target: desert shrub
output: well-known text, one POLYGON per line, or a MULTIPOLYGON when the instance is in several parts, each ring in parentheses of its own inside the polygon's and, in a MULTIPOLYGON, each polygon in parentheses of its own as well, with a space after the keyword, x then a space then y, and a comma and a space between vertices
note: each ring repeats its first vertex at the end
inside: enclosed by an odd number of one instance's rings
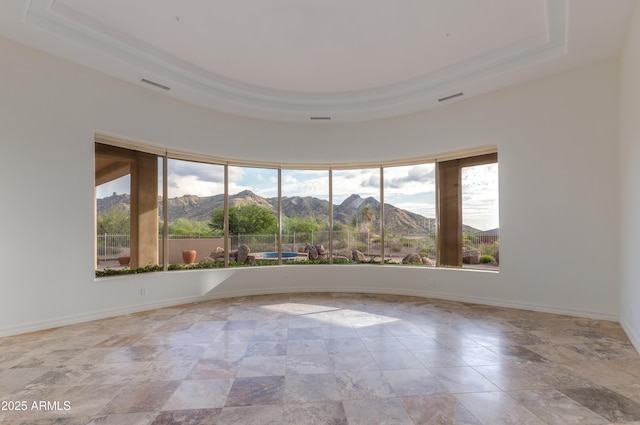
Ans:
POLYGON ((493 257, 495 257, 499 250, 499 242, 497 241, 490 244, 483 244, 479 246, 479 251, 480 251, 482 255, 489 255, 493 257))
POLYGON ((430 245, 420 249, 419 252, 421 256, 426 257, 431 259, 435 259, 436 257, 436 250, 435 246, 430 245))
POLYGON ((486 255, 481 255, 479 259, 479 262, 483 264, 496 262, 495 261, 495 259, 493 256, 484 254, 486 255))

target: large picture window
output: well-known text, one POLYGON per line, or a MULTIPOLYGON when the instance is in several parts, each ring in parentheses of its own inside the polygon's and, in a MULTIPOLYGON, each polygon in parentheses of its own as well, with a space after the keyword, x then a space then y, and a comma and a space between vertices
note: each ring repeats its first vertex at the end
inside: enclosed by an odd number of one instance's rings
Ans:
POLYGON ((96 218, 96 276, 135 271, 290 264, 336 264, 351 263, 478 268, 499 270, 498 166, 496 152, 444 160, 432 159, 348 168, 306 169, 302 167, 230 164, 220 159, 178 155, 96 142, 95 155, 96 218))

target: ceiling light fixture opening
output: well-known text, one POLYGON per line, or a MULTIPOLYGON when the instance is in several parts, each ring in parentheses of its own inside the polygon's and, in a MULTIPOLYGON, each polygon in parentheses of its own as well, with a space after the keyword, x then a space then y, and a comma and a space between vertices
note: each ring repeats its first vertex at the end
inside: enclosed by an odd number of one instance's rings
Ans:
POLYGON ((152 86, 160 88, 164 90, 170 90, 170 87, 144 78, 142 78, 141 81, 152 86))
POLYGON ((441 102, 450 100, 464 95, 463 94, 461 91, 460 93, 458 93, 448 96, 438 99, 438 102, 441 102))

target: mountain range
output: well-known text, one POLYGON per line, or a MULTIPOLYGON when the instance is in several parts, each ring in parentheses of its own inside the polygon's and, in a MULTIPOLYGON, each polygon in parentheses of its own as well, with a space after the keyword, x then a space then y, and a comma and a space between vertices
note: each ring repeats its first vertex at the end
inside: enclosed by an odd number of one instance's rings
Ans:
MULTIPOLYGON (((180 218, 184 218, 194 221, 209 221, 212 211, 223 208, 225 197, 221 194, 211 196, 201 197, 193 195, 189 195, 168 199, 168 221, 173 222, 180 218)), ((394 233, 423 233, 435 230, 435 219, 425 217, 419 214, 398 208, 390 204, 385 204, 385 228, 390 230, 394 233)), ((328 222, 329 206, 328 201, 309 196, 305 197, 293 196, 295 197, 282 197, 282 211, 284 216, 291 218, 304 218, 317 219, 328 222)), ((341 203, 333 206, 334 221, 346 225, 351 224, 355 215, 364 208, 369 208, 374 212, 371 224, 376 229, 379 225, 379 215, 380 203, 373 197, 363 198, 356 194, 352 194, 341 203)), ((257 205, 267 208, 276 213, 277 209, 277 197, 271 198, 264 198, 248 190, 229 196, 229 202, 230 206, 251 205, 257 205)), ((97 199, 97 210, 98 216, 114 207, 128 210, 130 206, 130 194, 114 194, 108 197, 97 199)), ((472 227, 464 225, 464 231, 475 231, 472 227)), ((160 215, 162 213, 162 203, 160 197, 159 202, 160 215)))

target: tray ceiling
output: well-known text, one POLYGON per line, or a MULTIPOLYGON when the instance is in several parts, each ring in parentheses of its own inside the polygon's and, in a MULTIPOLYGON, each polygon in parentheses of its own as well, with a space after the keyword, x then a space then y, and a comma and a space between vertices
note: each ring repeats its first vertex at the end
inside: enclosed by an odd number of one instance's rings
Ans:
POLYGON ((249 0, 245 1, 195 0, 184 1, 166 0, 4 0, 0 7, 0 35, 4 36, 158 92, 205 107, 234 114, 281 121, 308 122, 313 118, 330 118, 332 122, 362 121, 408 114, 447 103, 441 99, 463 92, 448 103, 617 55, 622 46, 634 0, 577 0, 401 0, 393 3, 385 0, 249 0))

